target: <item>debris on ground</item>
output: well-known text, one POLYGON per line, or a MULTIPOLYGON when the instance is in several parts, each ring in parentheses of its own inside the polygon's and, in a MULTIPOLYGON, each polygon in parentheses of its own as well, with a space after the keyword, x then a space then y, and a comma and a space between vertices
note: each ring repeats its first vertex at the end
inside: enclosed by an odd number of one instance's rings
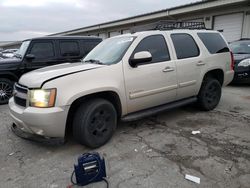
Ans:
POLYGON ((192 131, 193 136, 194 135, 202 133, 199 131, 192 131))
POLYGON ((186 179, 195 183, 200 184, 200 179, 201 178, 190 175, 186 174, 185 176, 185 180, 186 179))
POLYGON ((8 155, 10 156, 14 155, 14 153, 16 152, 13 152, 8 155))
POLYGON ((152 152, 154 150, 150 149, 145 152, 147 153, 152 152))

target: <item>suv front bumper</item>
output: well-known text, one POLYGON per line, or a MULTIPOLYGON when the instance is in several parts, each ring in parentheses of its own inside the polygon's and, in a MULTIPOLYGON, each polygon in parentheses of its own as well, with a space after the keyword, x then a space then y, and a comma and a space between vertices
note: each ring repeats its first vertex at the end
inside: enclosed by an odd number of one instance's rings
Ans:
MULTIPOLYGON (((35 135, 46 138, 64 138, 65 134, 66 122, 69 109, 69 106, 63 107, 44 108, 40 108, 28 107, 26 108, 16 105, 13 98, 9 99, 9 104, 10 114, 14 122, 15 127, 16 128, 11 130, 18 130, 18 133, 22 132, 27 135, 35 135)), ((19 133, 18 135, 22 137, 19 133)))
POLYGON ((250 67, 248 71, 239 71, 235 72, 235 77, 234 75, 233 83, 250 83, 250 67))

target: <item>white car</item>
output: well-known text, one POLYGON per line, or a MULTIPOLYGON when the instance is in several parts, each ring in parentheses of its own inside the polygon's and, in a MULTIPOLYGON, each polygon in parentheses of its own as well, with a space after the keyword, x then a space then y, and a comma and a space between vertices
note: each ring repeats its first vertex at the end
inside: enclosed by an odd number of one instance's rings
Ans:
POLYGON ((202 110, 213 110, 218 104, 221 97, 221 88, 232 81, 234 74, 233 68, 234 64, 233 59, 226 42, 222 35, 218 31, 196 30, 181 30, 157 31, 148 31, 118 36, 105 40, 92 50, 84 59, 82 63, 59 65, 36 70, 22 76, 15 86, 14 95, 9 102, 10 113, 14 122, 12 128, 18 135, 28 138, 33 135, 48 139, 64 139, 67 132, 72 128, 74 138, 82 144, 94 148, 104 145, 112 136, 116 128, 117 120, 131 121, 190 103, 198 102, 202 110))

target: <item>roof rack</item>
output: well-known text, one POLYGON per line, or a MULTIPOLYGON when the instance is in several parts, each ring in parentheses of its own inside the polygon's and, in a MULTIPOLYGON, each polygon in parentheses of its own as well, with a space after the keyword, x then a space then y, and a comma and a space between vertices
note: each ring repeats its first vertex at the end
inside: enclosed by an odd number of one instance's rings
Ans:
POLYGON ((206 29, 204 22, 180 22, 182 21, 174 22, 164 21, 160 21, 156 27, 155 26, 155 30, 161 30, 182 29, 206 29))
POLYGON ((204 22, 193 22, 175 21, 160 21, 158 22, 149 24, 141 26, 134 26, 136 27, 132 28, 132 32, 146 31, 151 30, 165 30, 182 29, 197 29, 201 30, 202 29, 206 29, 205 24, 204 22))

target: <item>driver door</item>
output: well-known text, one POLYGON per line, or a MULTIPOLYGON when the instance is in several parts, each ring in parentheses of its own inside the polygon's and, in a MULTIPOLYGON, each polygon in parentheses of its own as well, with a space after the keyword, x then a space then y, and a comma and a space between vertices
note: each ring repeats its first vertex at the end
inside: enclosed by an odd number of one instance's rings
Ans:
POLYGON ((34 56, 34 58, 32 59, 25 58, 25 72, 28 72, 37 69, 42 68, 46 66, 52 65, 56 62, 57 62, 55 49, 54 42, 53 40, 45 40, 41 41, 36 41, 32 42, 31 46, 27 53, 28 54, 30 54, 34 56))
POLYGON ((123 63, 124 69, 124 73, 126 92, 128 111, 130 113, 141 110, 164 104, 170 102, 174 101, 176 98, 177 90, 178 84, 177 86, 176 69, 175 62, 171 60, 169 51, 165 36, 160 34, 158 35, 148 36, 142 39, 135 48, 130 58, 133 58, 135 54, 139 52, 146 51, 150 52, 152 56, 152 61, 138 64, 137 67, 131 67, 128 61, 123 63))

